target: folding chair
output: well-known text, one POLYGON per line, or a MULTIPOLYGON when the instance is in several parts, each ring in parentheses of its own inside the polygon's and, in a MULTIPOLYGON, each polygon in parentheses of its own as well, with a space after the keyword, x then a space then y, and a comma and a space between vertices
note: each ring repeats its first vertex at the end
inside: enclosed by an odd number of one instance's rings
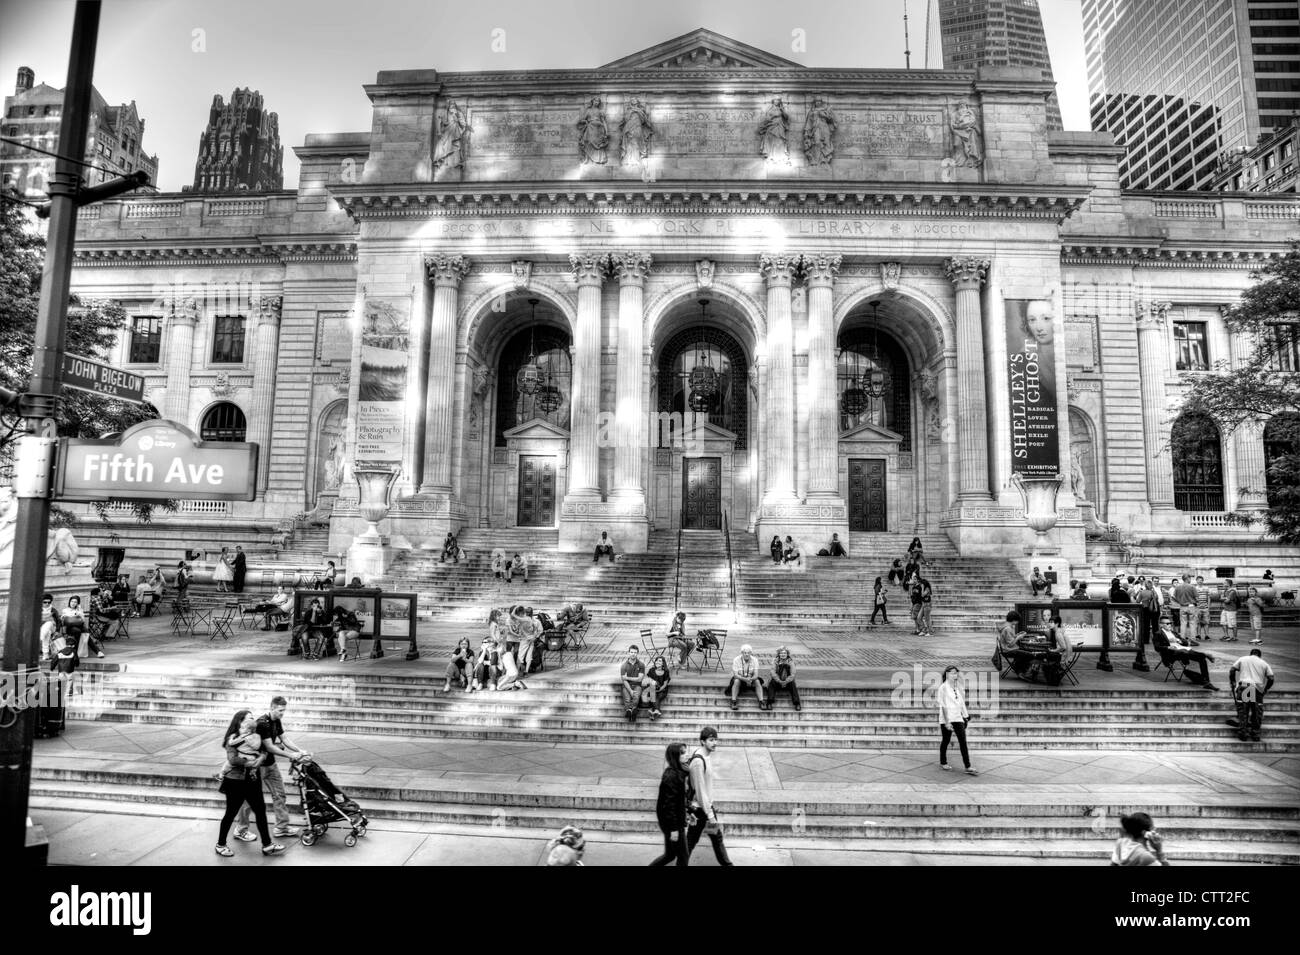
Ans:
POLYGON ((1078 679, 1073 672, 1073 670, 1079 659, 1082 652, 1081 645, 1076 645, 1068 659, 1063 654, 1062 661, 1062 683, 1068 681, 1077 687, 1079 684, 1078 679))
POLYGON ((88 616, 89 635, 92 639, 101 643, 109 638, 107 634, 107 620, 99 616, 92 610, 88 616))
POLYGON ((216 609, 215 605, 209 602, 193 601, 190 605, 188 620, 190 637, 213 634, 213 616, 216 609))
POLYGON ((212 631, 210 635, 210 640, 214 640, 219 636, 224 640, 228 640, 232 634, 235 617, 239 604, 231 602, 226 604, 223 610, 218 614, 215 609, 210 614, 210 622, 212 626, 212 631))
POLYGON ((701 671, 709 662, 710 656, 713 657, 715 670, 722 668, 728 631, 724 629, 697 630, 697 646, 700 646, 700 636, 704 633, 711 633, 717 642, 716 646, 706 643, 702 648, 702 660, 700 666, 701 671))
POLYGON ((995 644, 995 650, 992 658, 999 670, 999 677, 1005 679, 1017 675, 1014 670, 1012 661, 1008 655, 1003 653, 999 644, 995 644))
POLYGON ((1178 659, 1172 651, 1166 650, 1158 650, 1159 661, 1154 669, 1158 669, 1162 664, 1166 669, 1166 676, 1163 682, 1167 682, 1171 676, 1178 682, 1182 682, 1186 667, 1186 662, 1178 659))
POLYGON ((576 652, 586 648, 585 636, 590 626, 591 620, 588 615, 569 625, 567 629, 567 648, 576 652))
POLYGON ((178 596, 172 600, 172 610, 171 631, 173 635, 180 635, 191 628, 190 618, 192 611, 192 606, 189 600, 178 596))
POLYGON ((268 597, 241 596, 236 603, 241 629, 251 629, 248 621, 251 616, 254 627, 260 615, 254 608, 269 601, 268 597))
POLYGON ((661 652, 655 643, 652 629, 646 628, 640 629, 641 649, 649 653, 651 662, 653 662, 653 657, 661 652))
POLYGON ((118 601, 113 605, 120 615, 115 622, 116 625, 111 635, 113 639, 120 637, 130 639, 128 621, 132 613, 132 604, 128 601, 118 601))

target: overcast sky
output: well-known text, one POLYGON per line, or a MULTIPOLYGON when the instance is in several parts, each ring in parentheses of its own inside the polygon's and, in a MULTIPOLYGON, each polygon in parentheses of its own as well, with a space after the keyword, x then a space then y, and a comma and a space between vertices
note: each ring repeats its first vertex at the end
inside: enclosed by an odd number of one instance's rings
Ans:
MULTIPOLYGON (((581 0, 122 0, 104 0, 95 73, 95 86, 111 105, 134 101, 146 125, 142 146, 159 157, 159 187, 171 192, 192 181, 198 143, 214 93, 228 98, 236 86, 261 90, 267 108, 279 114, 286 187, 296 186, 299 166, 292 150, 310 132, 369 131, 371 106, 362 88, 381 70, 429 68, 447 71, 592 68, 702 26, 809 66, 903 68, 903 0, 581 0), (792 51, 792 30, 804 30, 807 51, 792 51), (504 30, 505 52, 492 51, 493 30, 504 30)), ((32 67, 38 83, 65 86, 73 0, 0 0, 0 89, 12 94, 18 66, 32 67)), ((1066 130, 1089 128, 1079 0, 1040 0, 1066 130)), ((912 66, 923 66, 926 0, 908 0, 912 66)))

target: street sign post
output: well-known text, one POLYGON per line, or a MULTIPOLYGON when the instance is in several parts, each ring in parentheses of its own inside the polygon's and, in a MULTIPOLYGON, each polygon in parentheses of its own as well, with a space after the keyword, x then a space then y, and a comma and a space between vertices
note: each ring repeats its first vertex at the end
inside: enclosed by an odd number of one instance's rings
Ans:
POLYGON ((176 499, 234 500, 247 501, 255 500, 258 451, 257 443, 202 441, 188 429, 170 420, 155 420, 137 424, 114 439, 63 439, 60 444, 54 496, 63 501, 95 501, 109 499, 152 501, 176 499))
POLYGON ((144 378, 80 356, 64 353, 60 379, 63 386, 138 404, 144 404, 144 378))

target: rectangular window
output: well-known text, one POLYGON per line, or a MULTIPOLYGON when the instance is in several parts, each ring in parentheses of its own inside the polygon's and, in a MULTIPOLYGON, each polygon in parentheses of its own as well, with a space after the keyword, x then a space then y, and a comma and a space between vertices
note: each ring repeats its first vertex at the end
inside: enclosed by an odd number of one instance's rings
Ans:
POLYGON ((245 322, 244 316, 216 316, 211 364, 239 364, 243 362, 244 354, 245 322))
POLYGON ((1173 327, 1174 333, 1176 369, 1180 371, 1209 371, 1209 366, 1206 339, 1206 324, 1202 322, 1175 322, 1173 327))
POLYGON ((1286 372, 1300 372, 1300 324, 1287 323, 1270 325, 1271 352, 1270 363, 1272 370, 1286 372))
POLYGON ((155 364, 159 361, 161 338, 162 318, 155 316, 133 316, 128 361, 134 364, 155 364))

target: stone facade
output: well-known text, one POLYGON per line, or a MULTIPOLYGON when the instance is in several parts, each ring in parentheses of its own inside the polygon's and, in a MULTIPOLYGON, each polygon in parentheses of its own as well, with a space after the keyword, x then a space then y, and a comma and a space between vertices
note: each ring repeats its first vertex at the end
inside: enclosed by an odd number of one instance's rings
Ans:
MULTIPOLYGON (((700 30, 599 69, 519 73, 384 72, 366 89, 375 107, 371 133, 307 137, 299 190, 221 200, 178 195, 103 204, 81 222, 74 290, 167 316, 159 361, 140 368, 156 398, 197 431, 219 383, 207 358, 216 317, 241 308, 251 323, 245 359, 220 385, 268 441, 264 496, 228 516, 274 523, 304 511, 329 522, 334 553, 365 528, 350 468, 359 460, 400 470, 384 532, 419 548, 460 527, 554 526, 563 548, 587 549, 601 529, 636 551, 652 529, 711 526, 725 512, 733 527, 822 541, 835 532, 945 533, 966 553, 1021 557, 1034 542, 1014 473, 1016 376, 1004 315, 1039 308, 1042 340, 1058 343, 1040 379, 1055 383, 1055 402, 1040 427, 1054 426, 1058 448, 1045 467, 1064 478, 1048 543, 1069 564, 1083 563, 1088 520, 1144 534, 1187 532, 1206 516, 1177 509, 1169 481, 1169 405, 1180 389, 1174 325, 1204 319, 1211 362, 1232 350, 1217 307, 1235 300, 1260 262, 1283 252, 1300 207, 1284 198, 1122 195, 1109 136, 1048 131, 1044 86, 1036 75, 1006 68, 950 72, 809 69, 700 30)), ((1225 447, 1224 510, 1236 508, 1236 460, 1254 459, 1225 447)))

